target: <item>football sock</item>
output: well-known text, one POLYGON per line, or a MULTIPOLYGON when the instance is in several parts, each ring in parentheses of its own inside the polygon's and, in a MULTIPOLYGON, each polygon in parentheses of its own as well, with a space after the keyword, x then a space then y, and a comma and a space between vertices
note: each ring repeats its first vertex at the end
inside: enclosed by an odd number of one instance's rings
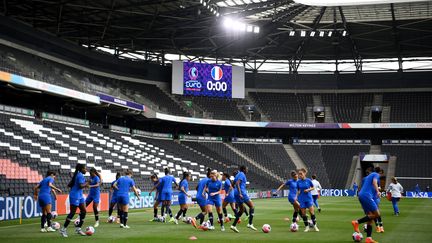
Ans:
POLYGON ((252 225, 253 223, 254 212, 254 208, 250 208, 249 217, 249 224, 252 225))
POLYGON ((366 231, 367 237, 371 237, 372 233, 372 225, 367 224, 366 231))
POLYGON ((153 212, 154 210, 154 218, 158 217, 157 216, 158 209, 156 208, 154 208, 153 212))
POLYGON ((124 225, 124 212, 122 211, 120 211, 120 223, 124 225))
POLYGON ((94 210, 95 220, 98 221, 99 219, 99 213, 96 207, 94 210))
POLYGON ((298 213, 299 212, 295 211, 294 210, 293 217, 292 221, 293 223, 297 221, 298 213))
POLYGON ((79 228, 81 228, 84 222, 86 216, 86 212, 80 212, 79 217, 80 220, 77 226, 79 228))
POLYGON ((41 218, 41 228, 44 228, 45 226, 47 216, 46 215, 42 215, 41 218))
POLYGON ((215 225, 213 224, 214 220, 213 218, 213 214, 211 211, 209 214, 209 219, 211 226, 215 225))
POLYGON ((183 208, 183 212, 182 216, 185 217, 188 209, 186 207, 184 210, 183 208))
POLYGON ((369 216, 366 216, 357 220, 359 224, 365 223, 369 221, 370 221, 370 220, 369 216))
POLYGON ((382 227, 383 225, 382 219, 380 215, 377 220, 379 226, 382 227))
POLYGON ((127 225, 128 216, 128 212, 123 212, 123 216, 124 220, 123 218, 124 225, 127 225))
POLYGON ((237 213, 236 216, 236 217, 232 225, 233 226, 235 227, 237 224, 243 213, 243 211, 242 213, 241 211, 237 213))
POLYGON ((111 216, 113 211, 113 207, 110 207, 109 210, 109 218, 111 216))
POLYGON ((199 218, 200 222, 200 226, 203 222, 204 220, 204 215, 202 212, 200 213, 194 218, 198 220, 199 218))
POLYGON ((179 218, 181 215, 183 211, 183 209, 180 209, 176 215, 175 219, 179 219, 179 218))
POLYGON ((48 213, 46 217, 48 227, 51 227, 51 223, 52 215, 51 213, 48 213))
POLYGON ((225 208, 223 208, 223 213, 226 218, 227 216, 227 209, 225 208))
POLYGON ((165 207, 167 206, 163 205, 162 204, 161 211, 161 215, 164 216, 165 214, 165 207))
POLYGON ((173 216, 173 215, 172 211, 169 204, 168 206, 167 204, 166 209, 171 219, 173 216))
POLYGON ((218 218, 220 222, 220 225, 223 226, 224 226, 223 214, 218 214, 218 218))
POLYGON ((244 214, 247 216, 249 216, 249 214, 246 208, 245 207, 244 214))
POLYGON ((304 220, 304 225, 306 226, 310 225, 308 223, 308 218, 306 214, 302 216, 303 222, 304 220))
POLYGON ((73 218, 75 214, 75 212, 70 212, 67 217, 66 219, 63 227, 66 228, 67 228, 70 223, 70 222, 73 218))
POLYGON ((316 216, 315 215, 311 215, 311 217, 314 227, 316 224, 316 216))

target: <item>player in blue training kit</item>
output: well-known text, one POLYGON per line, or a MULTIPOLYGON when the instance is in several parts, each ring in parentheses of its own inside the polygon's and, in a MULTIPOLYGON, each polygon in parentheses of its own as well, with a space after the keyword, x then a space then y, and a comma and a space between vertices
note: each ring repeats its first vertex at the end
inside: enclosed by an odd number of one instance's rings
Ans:
POLYGON ((172 212, 170 208, 171 204, 173 192, 172 187, 173 182, 178 188, 178 184, 175 180, 174 176, 170 175, 169 169, 165 167, 164 172, 165 172, 165 176, 161 178, 161 183, 162 187, 161 194, 161 198, 163 205, 161 212, 162 216, 164 216, 164 207, 166 211, 169 214, 170 218, 169 222, 175 222, 175 220, 173 217, 172 212))
POLYGON ((190 179, 190 174, 187 172, 183 172, 183 177, 179 184, 179 191, 178 199, 180 207, 180 209, 177 214, 175 218, 175 224, 178 224, 178 221, 181 215, 183 218, 183 220, 185 220, 188 207, 187 202, 187 198, 191 196, 188 193, 189 187, 188 182, 190 179))
POLYGON ((304 168, 298 170, 298 174, 299 178, 297 181, 297 187, 298 193, 297 195, 298 201, 300 205, 300 211, 302 218, 304 222, 305 228, 304 232, 308 232, 310 229, 306 210, 308 210, 310 214, 312 222, 314 229, 318 232, 319 230, 316 224, 316 217, 314 212, 313 199, 311 193, 311 192, 314 188, 312 181, 308 178, 306 176, 307 172, 308 171, 304 168))
POLYGON ((69 194, 70 212, 67 217, 64 224, 62 229, 60 230, 60 234, 64 237, 68 237, 67 232, 67 228, 74 216, 78 208, 80 209, 79 222, 76 226, 76 233, 83 236, 87 236, 81 229, 85 219, 86 213, 86 209, 85 202, 83 194, 83 189, 89 186, 85 179, 83 175, 87 173, 86 166, 83 164, 77 164, 75 170, 72 180, 70 181, 68 185, 71 189, 69 194))
POLYGON ((113 211, 115 205, 116 206, 117 204, 117 218, 119 221, 120 213, 120 208, 118 204, 117 203, 117 194, 118 190, 113 187, 114 183, 121 177, 121 175, 118 171, 116 174, 116 180, 114 180, 111 184, 110 190, 111 194, 110 204, 109 209, 108 221, 109 221, 113 211))
POLYGON ((298 201, 297 200, 297 186, 298 176, 296 171, 291 171, 291 175, 292 179, 287 180, 284 184, 280 185, 276 192, 278 192, 283 188, 285 187, 289 189, 288 197, 288 201, 293 205, 294 212, 293 213, 292 221, 293 223, 297 222, 298 213, 300 209, 300 205, 298 201))
MULTIPOLYGON (((368 170, 372 172, 371 173, 364 178, 363 181, 362 186, 358 195, 358 198, 366 215, 366 216, 357 220, 353 220, 352 223, 355 232, 359 232, 359 224, 367 223, 366 232, 367 234, 366 243, 372 243, 377 242, 372 239, 372 222, 379 217, 380 217, 380 213, 378 207, 374 198, 379 196, 380 193, 378 183, 379 183, 380 175, 372 170, 368 170)), ((375 171, 380 171, 380 167, 376 167, 375 171)))
POLYGON ((126 229, 130 228, 127 224, 128 216, 129 196, 129 192, 131 188, 132 188, 135 194, 139 199, 140 195, 140 194, 135 186, 135 182, 134 181, 131 177, 132 177, 132 172, 128 170, 127 172, 126 170, 125 176, 120 177, 114 184, 113 187, 118 190, 117 195, 117 202, 120 207, 120 228, 126 228, 126 229))
POLYGON ((229 222, 231 220, 228 216, 227 210, 226 208, 228 204, 230 205, 235 215, 237 214, 237 210, 235 202, 234 193, 234 189, 232 183, 230 179, 230 175, 227 173, 223 173, 222 179, 223 185, 223 189, 225 192, 225 197, 222 204, 222 208, 224 215, 225 219, 225 223, 229 222))
MULTIPOLYGON (((154 186, 150 192, 149 193, 150 196, 152 192, 156 190, 154 206, 153 207, 154 215, 153 219, 150 220, 150 222, 157 222, 158 220, 158 207, 161 203, 162 204, 161 196, 162 186, 162 180, 158 178, 159 177, 155 174, 152 174, 150 178, 153 183, 153 187, 154 186)), ((164 206, 161 207, 164 208, 164 206)))
POLYGON ((239 231, 236 226, 238 223, 245 209, 244 203, 250 208, 249 215, 249 222, 246 227, 255 231, 258 230, 253 226, 254 208, 254 204, 250 199, 247 192, 246 187, 247 180, 245 175, 248 171, 248 168, 245 166, 240 166, 239 171, 235 177, 234 182, 234 195, 236 202, 239 207, 239 209, 235 219, 231 227, 234 232, 239 233, 239 231))
POLYGON ((91 181, 90 179, 89 188, 90 188, 89 193, 85 201, 87 208, 93 201, 93 210, 95 217, 95 223, 94 227, 98 227, 99 225, 99 215, 98 208, 100 200, 100 186, 102 182, 101 180, 101 176, 97 171, 95 168, 91 168, 90 171, 91 181))
POLYGON ((207 211, 209 215, 209 220, 211 225, 209 229, 214 230, 214 221, 212 209, 212 206, 215 206, 218 214, 218 218, 221 225, 221 231, 225 231, 222 210, 222 201, 220 197, 220 195, 222 188, 222 182, 218 179, 219 175, 216 171, 212 171, 210 174, 210 178, 207 182, 205 186, 204 193, 206 190, 208 194, 207 203, 207 211))
POLYGON ((196 201, 199 206, 201 210, 201 212, 194 218, 192 218, 192 220, 191 224, 196 228, 198 228, 203 222, 207 213, 207 197, 205 196, 205 192, 204 190, 208 180, 209 180, 211 169, 209 168, 208 167, 206 177, 200 180, 198 184, 196 189, 197 191, 196 201), (196 220, 198 220, 199 218, 200 222, 198 226, 196 220))
POLYGON ((38 203, 42 210, 41 223, 41 232, 55 232, 55 230, 51 228, 51 222, 52 216, 51 212, 52 204, 52 200, 51 193, 53 193, 56 199, 56 191, 61 193, 62 191, 53 185, 54 181, 55 181, 56 173, 52 171, 48 171, 45 178, 34 188, 34 199, 38 201, 38 203), (44 227, 46 223, 47 227, 44 227))

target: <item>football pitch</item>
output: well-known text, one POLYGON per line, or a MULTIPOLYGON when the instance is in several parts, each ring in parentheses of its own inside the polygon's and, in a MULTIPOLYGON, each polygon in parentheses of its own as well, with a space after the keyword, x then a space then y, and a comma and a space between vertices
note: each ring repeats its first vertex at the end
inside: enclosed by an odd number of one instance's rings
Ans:
MULTIPOLYGON (((363 215, 357 198, 335 197, 322 197, 319 202, 323 212, 316 215, 320 232, 303 232, 304 227, 301 220, 300 225, 300 230, 294 233, 289 230, 290 221, 286 221, 285 218, 291 218, 293 208, 288 204, 286 199, 267 199, 255 200, 256 208, 254 224, 259 230, 255 232, 247 229, 245 220, 238 226, 240 233, 231 232, 227 223, 225 232, 221 232, 218 224, 215 231, 205 231, 196 230, 190 225, 181 222, 177 225, 168 223, 148 222, 152 217, 152 209, 132 210, 129 215, 129 221, 130 229, 120 229, 118 224, 110 224, 106 223, 107 216, 105 211, 101 217, 101 223, 92 237, 75 235, 73 224, 68 228, 69 238, 61 238, 58 232, 48 233, 39 233, 39 225, 40 219, 30 219, 24 220, 21 226, 18 221, 0 222, 0 242, 93 242, 100 242, 104 243, 113 242, 190 242, 189 237, 194 236, 201 242, 266 242, 270 241, 279 242, 353 242, 351 237, 353 230, 350 221, 363 215), (266 234, 261 231, 262 224, 271 224, 272 232, 266 234)), ((380 242, 432 242, 432 199, 403 199, 400 203, 400 209, 401 213, 399 217, 393 216, 391 203, 383 198, 381 205, 382 218, 384 223, 385 233, 373 233, 374 239, 380 242)), ((86 219, 85 226, 93 225, 94 217, 91 212, 86 219)), ((197 207, 191 207, 188 212, 188 216, 194 216, 198 211, 197 207)), ((66 216, 59 216, 55 221, 63 223, 66 216)), ((177 212, 179 206, 173 206, 173 213, 177 212)))

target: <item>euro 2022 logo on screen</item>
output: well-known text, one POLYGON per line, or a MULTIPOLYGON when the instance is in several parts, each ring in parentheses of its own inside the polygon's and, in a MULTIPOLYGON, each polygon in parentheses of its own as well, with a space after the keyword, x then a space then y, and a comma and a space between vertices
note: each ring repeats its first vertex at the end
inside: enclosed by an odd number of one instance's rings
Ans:
POLYGON ((201 82, 197 80, 198 76, 198 69, 194 66, 188 70, 189 80, 185 82, 185 90, 190 91, 201 91, 202 86, 201 82))

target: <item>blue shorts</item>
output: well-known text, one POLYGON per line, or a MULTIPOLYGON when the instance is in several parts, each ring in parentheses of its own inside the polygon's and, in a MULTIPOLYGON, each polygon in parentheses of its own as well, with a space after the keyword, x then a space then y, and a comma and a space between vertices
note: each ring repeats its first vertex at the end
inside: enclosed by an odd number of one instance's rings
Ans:
POLYGON ((46 207, 47 205, 52 204, 52 200, 51 195, 47 194, 39 194, 38 199, 39 206, 42 208, 46 207))
POLYGON ((224 202, 229 203, 235 203, 236 202, 234 197, 232 194, 231 196, 227 196, 224 198, 224 202))
POLYGON ((376 203, 372 197, 368 196, 363 196, 359 195, 359 200, 365 213, 368 214, 369 212, 373 212, 378 210, 378 207, 376 203))
POLYGON ((293 205, 295 202, 296 201, 296 197, 294 195, 293 197, 289 196, 288 199, 289 202, 293 205))
POLYGON ((84 197, 78 198, 69 197, 69 199, 70 205, 78 207, 80 205, 85 203, 85 201, 84 197))
POLYGON ((184 193, 180 193, 178 196, 178 200, 180 205, 186 204, 187 202, 187 197, 184 193))
POLYGON ((161 203, 159 202, 162 202, 161 196, 161 192, 158 192, 157 199, 156 198, 157 202, 161 203))
POLYGON ((128 205, 130 200, 129 197, 129 195, 118 195, 117 198, 117 203, 123 205, 128 205))
POLYGON ((164 201, 171 201, 172 199, 172 193, 168 192, 162 192, 160 196, 161 200, 164 201))
POLYGON ((379 198, 374 198, 374 201, 377 206, 379 206, 381 199, 379 198))
POLYGON ((313 202, 311 201, 301 201, 299 202, 300 204, 300 208, 305 209, 305 208, 309 208, 313 206, 313 202))
POLYGON ((100 195, 88 195, 85 201, 87 203, 85 204, 90 204, 91 202, 98 203, 100 202, 100 195))
POLYGON ((196 200, 197 200, 197 204, 201 207, 205 207, 207 204, 207 199, 202 197, 197 197, 196 200))
POLYGON ((240 196, 237 192, 237 195, 236 193, 234 194, 235 200, 237 204, 242 204, 250 201, 250 199, 247 193, 248 192, 242 192, 242 194, 243 198, 240 198, 240 196))
POLYGON ((219 195, 211 197, 210 196, 207 200, 207 205, 212 205, 213 207, 213 205, 217 207, 221 207, 221 199, 219 195))
POLYGON ((112 196, 110 203, 113 204, 117 204, 118 200, 117 201, 117 196, 112 196))

